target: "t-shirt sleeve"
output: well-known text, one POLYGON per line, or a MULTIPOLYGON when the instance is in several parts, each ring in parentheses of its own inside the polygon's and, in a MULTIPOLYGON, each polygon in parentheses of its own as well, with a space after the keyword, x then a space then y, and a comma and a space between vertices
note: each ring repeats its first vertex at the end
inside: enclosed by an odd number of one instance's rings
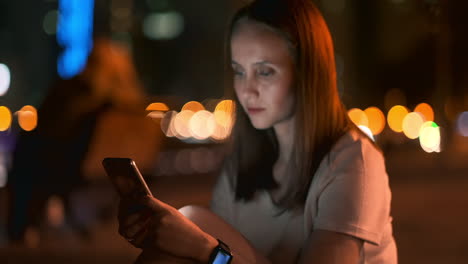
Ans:
POLYGON ((233 214, 235 198, 234 190, 226 172, 223 170, 219 176, 214 186, 211 199, 210 206, 211 211, 219 216, 229 223, 233 225, 233 214))
POLYGON ((367 139, 362 139, 354 142, 336 153, 331 164, 329 172, 331 179, 318 197, 317 212, 316 217, 313 221, 313 229, 318 229, 332 231, 342 233, 356 237, 372 244, 379 245, 383 233, 386 226, 390 220, 390 204, 391 196, 388 182, 388 178, 385 168, 383 156, 367 139))

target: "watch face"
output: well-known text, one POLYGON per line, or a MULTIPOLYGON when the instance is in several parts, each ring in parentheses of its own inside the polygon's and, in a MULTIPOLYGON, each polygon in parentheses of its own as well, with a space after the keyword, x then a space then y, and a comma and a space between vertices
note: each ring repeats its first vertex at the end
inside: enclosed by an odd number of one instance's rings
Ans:
POLYGON ((213 262, 211 263, 216 264, 226 264, 230 263, 232 256, 222 251, 218 251, 218 253, 215 258, 213 262))

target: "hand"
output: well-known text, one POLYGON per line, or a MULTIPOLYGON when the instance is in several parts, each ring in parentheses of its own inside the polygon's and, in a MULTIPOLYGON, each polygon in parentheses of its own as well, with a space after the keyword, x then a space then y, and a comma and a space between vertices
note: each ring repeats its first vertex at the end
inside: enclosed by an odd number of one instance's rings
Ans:
POLYGON ((118 216, 119 228, 119 234, 135 247, 143 249, 149 242, 150 237, 149 232, 151 217, 153 213, 150 209, 137 200, 130 198, 125 198, 120 201, 119 206, 118 216))
MULTIPOLYGON (((146 196, 138 203, 148 207, 135 214, 129 214, 125 210, 121 215, 119 212, 120 234, 128 239, 132 239, 131 243, 136 246, 141 248, 159 250, 181 258, 189 258, 203 262, 207 262, 212 249, 218 244, 217 240, 208 234, 202 231, 199 227, 184 216, 176 209, 171 206, 164 203, 153 197, 146 196)), ((128 208, 128 201, 122 201, 121 210, 128 208)))

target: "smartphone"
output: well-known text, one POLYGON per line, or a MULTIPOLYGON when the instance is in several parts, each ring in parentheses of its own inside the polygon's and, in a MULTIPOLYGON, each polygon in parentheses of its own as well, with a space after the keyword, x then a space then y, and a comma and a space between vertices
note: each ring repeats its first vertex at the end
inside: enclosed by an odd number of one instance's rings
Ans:
POLYGON ((153 196, 147 184, 139 170, 136 164, 132 159, 128 158, 120 158, 106 157, 102 162, 104 168, 107 174, 111 180, 117 191, 122 197, 129 197, 136 198, 140 196, 144 196, 148 195, 153 196))

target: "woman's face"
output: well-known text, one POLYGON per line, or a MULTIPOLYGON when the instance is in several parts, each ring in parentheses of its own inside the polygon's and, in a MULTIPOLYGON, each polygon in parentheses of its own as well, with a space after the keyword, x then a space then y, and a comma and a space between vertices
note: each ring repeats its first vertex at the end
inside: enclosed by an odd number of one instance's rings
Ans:
POLYGON ((249 21, 239 23, 233 34, 231 40, 231 46, 232 66, 234 74, 234 86, 236 94, 244 110, 249 117, 253 126, 258 129, 266 129, 293 119, 294 113, 294 96, 293 92, 294 78, 294 63, 286 41, 276 33, 271 30, 264 25, 249 21))

